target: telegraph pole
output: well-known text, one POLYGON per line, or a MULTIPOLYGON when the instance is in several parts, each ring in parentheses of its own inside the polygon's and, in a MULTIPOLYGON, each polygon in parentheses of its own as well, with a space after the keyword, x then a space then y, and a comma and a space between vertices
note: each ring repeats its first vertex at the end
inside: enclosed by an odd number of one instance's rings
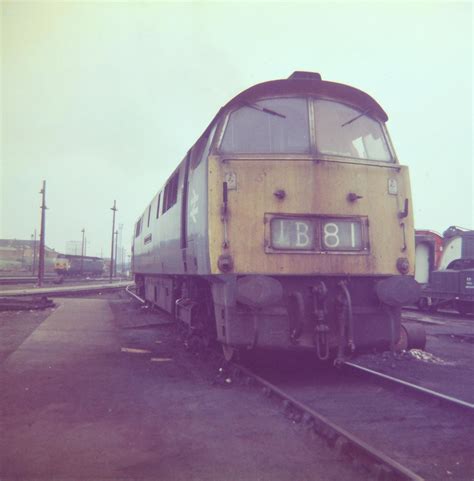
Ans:
POLYGON ((81 256, 81 275, 83 275, 83 268, 84 254, 84 250, 85 228, 84 228, 81 230, 82 234, 82 239, 81 256))
POLYGON ((43 186, 39 194, 42 194, 41 219, 40 240, 39 253, 38 280, 38 286, 41 287, 43 283, 44 275, 45 237, 45 212, 47 208, 45 204, 46 186, 46 181, 43 181, 43 186))
POLYGON ((34 234, 34 240, 33 259, 33 273, 31 274, 35 275, 36 270, 37 244, 37 230, 35 227, 34 234))
POLYGON ((120 272, 123 273, 123 239, 123 224, 119 224, 119 229, 118 246, 118 251, 119 253, 117 258, 117 262, 120 266, 120 272))
POLYGON ((112 208, 111 209, 113 212, 112 236, 111 241, 111 247, 110 268, 110 282, 112 282, 113 275, 114 271, 114 245, 115 225, 115 215, 117 210, 116 206, 116 202, 114 199, 114 204, 112 208))
POLYGON ((114 272, 115 278, 117 275, 117 266, 118 248, 118 230, 116 230, 115 233, 115 248, 114 267, 114 272))
POLYGON ((35 227, 34 232, 34 236, 33 234, 31 235, 33 242, 33 258, 32 269, 32 273, 33 277, 35 275, 36 267, 36 250, 37 236, 37 232, 35 227))
MULTIPOLYGON (((33 249, 34 246, 33 241, 34 237, 32 233, 31 235, 31 243, 30 250, 33 249)), ((32 275, 34 275, 33 272, 34 267, 33 256, 31 256, 32 258, 32 262, 31 269, 32 275)))

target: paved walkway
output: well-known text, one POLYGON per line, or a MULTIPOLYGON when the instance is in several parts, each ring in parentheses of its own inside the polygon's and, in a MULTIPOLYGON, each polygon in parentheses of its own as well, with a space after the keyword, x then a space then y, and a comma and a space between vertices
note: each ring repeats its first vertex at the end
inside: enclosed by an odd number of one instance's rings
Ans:
POLYGON ((113 382, 120 382, 114 369, 114 359, 118 361, 120 343, 112 321, 113 317, 107 301, 99 300, 63 299, 58 309, 42 323, 2 365, 0 381, 3 388, 0 396, 1 418, 2 424, 0 442, 0 478, 25 480, 41 478, 56 479, 68 478, 74 473, 85 477, 101 472, 106 478, 113 475, 113 468, 107 466, 110 459, 118 454, 114 449, 126 452, 129 441, 123 437, 119 427, 113 420, 113 401, 110 396, 113 382))

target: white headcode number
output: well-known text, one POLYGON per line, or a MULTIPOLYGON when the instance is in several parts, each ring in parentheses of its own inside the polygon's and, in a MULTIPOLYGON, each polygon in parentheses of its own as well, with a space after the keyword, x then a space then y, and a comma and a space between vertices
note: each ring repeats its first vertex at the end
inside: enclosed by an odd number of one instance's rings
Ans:
POLYGON ((328 223, 324 225, 324 242, 327 247, 331 248, 335 248, 340 245, 340 240, 338 235, 339 231, 339 227, 336 224, 332 223, 328 223))
POLYGON ((273 222, 271 227, 272 231, 272 245, 277 248, 282 249, 290 249, 309 250, 314 248, 314 226, 312 222, 295 219, 278 219, 273 222))
POLYGON ((355 241, 355 230, 354 223, 351 223, 351 246, 354 247, 356 246, 355 241))
POLYGON ((271 246, 276 249, 293 249, 301 251, 316 251, 320 250, 339 251, 364 251, 363 240, 362 223, 351 219, 333 219, 331 218, 319 219, 315 217, 310 219, 292 218, 276 218, 271 220, 271 246))
POLYGON ((309 226, 307 223, 301 222, 296 222, 296 235, 297 233, 296 246, 299 247, 304 247, 309 246, 310 242, 310 239, 308 235, 309 226))
POLYGON ((324 224, 323 229, 324 239, 323 239, 325 247, 331 249, 336 249, 340 250, 347 249, 357 249, 361 248, 360 229, 360 224, 352 222, 342 221, 330 222, 324 224))

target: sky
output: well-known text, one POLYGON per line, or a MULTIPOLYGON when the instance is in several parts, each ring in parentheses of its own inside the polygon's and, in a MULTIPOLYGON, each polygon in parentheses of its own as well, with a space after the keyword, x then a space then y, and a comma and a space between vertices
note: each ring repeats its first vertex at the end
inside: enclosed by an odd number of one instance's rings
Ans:
POLYGON ((1 5, 0 148, 0 238, 28 239, 40 225, 40 191, 43 179, 47 181, 46 245, 64 253, 67 241, 80 240, 85 228, 88 255, 110 255, 113 200, 117 200, 117 225, 123 225, 123 245, 129 248, 134 222, 222 105, 243 90, 259 82, 288 77, 294 70, 318 71, 325 80, 347 84, 367 92, 380 103, 389 116, 387 126, 401 163, 410 167, 416 228, 442 231, 452 224, 474 229, 472 94, 473 18, 471 2, 259 2, 44 2, 3 1, 1 5))

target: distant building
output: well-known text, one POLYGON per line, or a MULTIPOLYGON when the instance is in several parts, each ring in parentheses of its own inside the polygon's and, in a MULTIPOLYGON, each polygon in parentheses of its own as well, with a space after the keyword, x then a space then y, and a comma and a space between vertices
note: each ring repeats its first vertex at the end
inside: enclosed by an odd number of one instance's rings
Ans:
MULTIPOLYGON (((0 272, 16 272, 31 273, 33 270, 33 263, 35 260, 35 270, 37 273, 39 257, 39 249, 40 241, 13 239, 0 239, 0 272)), ((45 272, 54 272, 54 264, 57 253, 55 250, 45 246, 45 272)))

